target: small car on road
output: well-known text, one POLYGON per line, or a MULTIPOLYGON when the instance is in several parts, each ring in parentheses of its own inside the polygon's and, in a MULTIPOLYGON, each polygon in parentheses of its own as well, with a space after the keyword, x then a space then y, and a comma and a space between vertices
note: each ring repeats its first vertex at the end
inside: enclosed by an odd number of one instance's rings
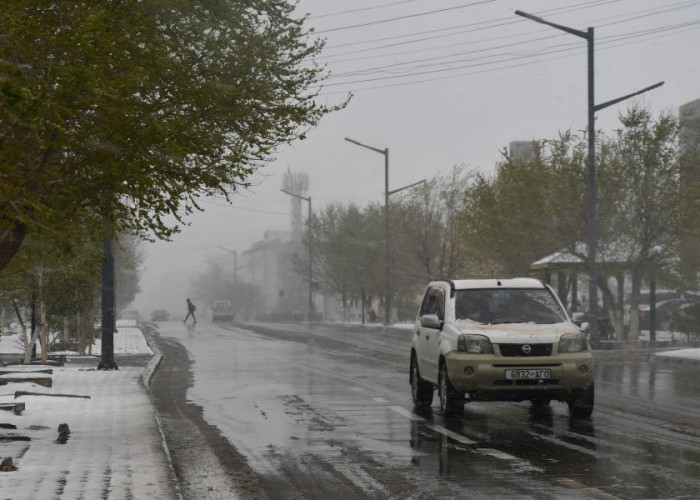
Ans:
POLYGON ((212 322, 229 322, 234 320, 235 316, 235 312, 231 302, 227 300, 218 300, 213 303, 211 310, 212 310, 212 322))
POLYGON ((414 404, 419 407, 430 407, 435 389, 439 397, 441 410, 446 413, 462 412, 466 401, 530 401, 533 406, 547 406, 553 399, 567 403, 571 417, 590 417, 594 406, 593 356, 585 336, 569 318, 559 299, 549 286, 531 277, 510 279, 433 280, 427 287, 416 319, 410 354, 410 381, 414 404))

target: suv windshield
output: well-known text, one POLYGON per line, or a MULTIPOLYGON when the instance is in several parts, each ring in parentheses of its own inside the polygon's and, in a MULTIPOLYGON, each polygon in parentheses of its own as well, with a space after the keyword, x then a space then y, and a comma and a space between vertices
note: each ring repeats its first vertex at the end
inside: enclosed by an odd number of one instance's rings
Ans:
POLYGON ((481 323, 495 324, 502 323, 529 323, 548 324, 562 322, 566 320, 565 316, 556 300, 550 291, 546 289, 500 289, 481 289, 457 290, 455 300, 455 312, 457 320, 468 320, 481 323))

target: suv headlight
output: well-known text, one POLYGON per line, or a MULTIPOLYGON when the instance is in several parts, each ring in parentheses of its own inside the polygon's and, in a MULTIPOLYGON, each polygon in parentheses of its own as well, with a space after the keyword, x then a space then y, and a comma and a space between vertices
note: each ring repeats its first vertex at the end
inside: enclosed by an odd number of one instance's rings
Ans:
POLYGON ((583 351, 587 349, 587 344, 585 339, 582 334, 568 333, 561 336, 559 344, 559 353, 570 353, 579 352, 583 351))
POLYGON ((463 334, 458 336, 457 350, 477 354, 492 354, 493 350, 491 342, 486 336, 473 334, 463 334))

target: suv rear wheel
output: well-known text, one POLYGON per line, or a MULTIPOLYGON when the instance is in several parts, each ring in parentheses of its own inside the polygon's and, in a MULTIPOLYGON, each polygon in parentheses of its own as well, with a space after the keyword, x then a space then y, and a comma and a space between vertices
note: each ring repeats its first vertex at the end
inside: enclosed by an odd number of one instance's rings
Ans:
POLYGON ((440 367, 438 381, 438 390, 440 401, 440 408, 443 413, 448 414, 463 413, 464 405, 464 396, 455 390, 449 379, 445 363, 442 361, 440 367))
POLYGON ((432 384, 423 380, 420 375, 417 361, 414 354, 411 359, 411 378, 412 398, 415 406, 426 408, 432 404, 434 388, 432 384))

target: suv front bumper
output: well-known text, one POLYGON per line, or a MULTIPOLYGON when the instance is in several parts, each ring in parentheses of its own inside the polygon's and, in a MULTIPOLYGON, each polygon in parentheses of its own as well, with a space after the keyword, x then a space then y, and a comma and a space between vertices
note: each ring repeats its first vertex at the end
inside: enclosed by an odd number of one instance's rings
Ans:
POLYGON ((449 379, 456 391, 468 394, 470 399, 479 400, 526 400, 538 397, 556 399, 565 399, 574 391, 587 388, 593 383, 593 358, 590 351, 574 353, 560 353, 550 356, 506 357, 492 354, 488 355, 454 351, 444 356, 449 379), (549 370, 549 378, 536 378, 512 380, 506 377, 507 370, 540 370, 549 370))

